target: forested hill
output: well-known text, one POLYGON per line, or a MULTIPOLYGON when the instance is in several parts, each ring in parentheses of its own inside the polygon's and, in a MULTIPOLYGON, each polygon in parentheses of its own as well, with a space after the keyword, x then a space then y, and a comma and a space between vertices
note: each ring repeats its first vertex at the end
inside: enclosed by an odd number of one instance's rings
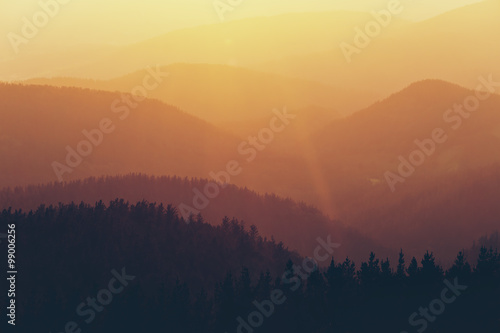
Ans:
MULTIPOLYGON (((88 296, 107 285, 112 269, 121 272, 123 266, 127 273, 136 277, 137 282, 132 285, 125 296, 131 312, 137 307, 146 310, 133 297, 140 297, 148 302, 148 309, 158 306, 157 294, 175 285, 178 280, 193 287, 193 293, 200 293, 204 289, 211 293, 217 282, 223 279, 227 272, 239 273, 244 266, 252 272, 251 278, 258 279, 260 275, 267 276, 281 274, 288 260, 298 260, 298 255, 289 251, 280 243, 263 239, 254 227, 246 228, 238 221, 225 219, 220 226, 214 227, 197 218, 187 223, 178 216, 174 208, 145 202, 130 205, 120 200, 115 200, 106 205, 100 202, 93 206, 81 203, 40 208, 30 214, 4 210, 0 215, 2 230, 15 223, 16 246, 17 250, 16 261, 22 273, 18 275, 18 317, 23 318, 22 322, 39 332, 59 332, 62 326, 75 315, 75 307, 88 296), (57 326, 45 326, 46 322, 57 326)), ((118 307, 112 307, 116 314, 123 316, 118 307)), ((6 308, 6 298, 2 297, 2 308, 6 308)))
MULTIPOLYGON (((348 255, 358 261, 368 256, 372 250, 386 257, 389 252, 355 230, 329 218, 313 207, 278 197, 272 194, 260 195, 252 191, 227 184, 217 196, 209 200, 205 208, 199 211, 207 222, 217 226, 225 216, 245 222, 247 226, 253 224, 257 226, 262 235, 268 238, 274 237, 278 241, 282 241, 291 249, 299 251, 304 256, 310 256, 316 245, 316 238, 331 234, 333 240, 343 245, 338 249, 338 254, 344 257, 348 255)), ((177 177, 153 177, 136 174, 124 176, 93 178, 61 184, 55 183, 37 186, 20 187, 13 189, 4 189, 0 191, 0 209, 8 208, 29 210, 37 208, 40 204, 77 203, 81 202, 94 203, 99 201, 108 202, 120 197, 129 202, 147 201, 168 204, 178 207, 182 204, 194 208, 193 200, 195 196, 195 190, 204 191, 207 180, 181 178, 177 177)))
MULTIPOLYGON (((258 332, 271 333, 279 332, 318 333, 412 332, 416 331, 469 333, 473 332, 492 333, 500 331, 500 254, 482 247, 477 261, 469 263, 460 253, 453 266, 445 272, 432 253, 426 253, 421 260, 407 257, 401 252, 399 261, 380 260, 372 253, 366 261, 356 265, 349 259, 342 259, 332 250, 333 261, 326 251, 314 251, 314 259, 330 262, 328 268, 320 269, 308 258, 302 258, 286 249, 283 244, 264 240, 254 227, 246 228, 236 220, 225 220, 216 228, 196 218, 186 223, 172 207, 142 202, 132 205, 116 199, 108 205, 99 202, 94 206, 83 204, 60 205, 56 207, 41 207, 29 213, 6 210, 0 213, 0 225, 16 231, 16 261, 20 270, 16 280, 18 332, 64 332, 68 326, 92 333, 166 331, 176 333, 258 332)), ((3 290, 9 290, 5 278, 0 284, 3 290)), ((7 298, 1 297, 0 306, 6 308, 7 298)))

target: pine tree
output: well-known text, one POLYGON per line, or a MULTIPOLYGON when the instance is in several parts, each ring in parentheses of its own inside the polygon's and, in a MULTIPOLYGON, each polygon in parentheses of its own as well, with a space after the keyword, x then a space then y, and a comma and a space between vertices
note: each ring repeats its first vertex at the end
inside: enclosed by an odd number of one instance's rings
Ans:
POLYGON ((413 257, 407 269, 407 273, 409 277, 413 279, 417 277, 419 273, 420 269, 418 266, 418 263, 415 257, 413 257))
POLYGON ((405 263, 404 254, 402 249, 400 249, 399 257, 398 262, 397 270, 396 275, 399 280, 403 280, 406 276, 406 272, 405 263))

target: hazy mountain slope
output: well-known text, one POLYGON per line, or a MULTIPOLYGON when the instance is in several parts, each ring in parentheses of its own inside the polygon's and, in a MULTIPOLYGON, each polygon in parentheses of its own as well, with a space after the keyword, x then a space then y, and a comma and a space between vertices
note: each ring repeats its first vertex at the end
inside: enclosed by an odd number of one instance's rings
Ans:
POLYGON ((57 73, 63 73, 76 67, 87 66, 93 63, 98 59, 116 54, 119 47, 114 45, 106 45, 102 44, 96 45, 72 45, 70 46, 57 43, 59 45, 51 45, 50 50, 33 52, 30 48, 23 49, 20 57, 13 57, 0 60, 0 80, 5 81, 14 81, 21 80, 33 77, 53 76, 57 73))
MULTIPOLYGON (((298 79, 293 79, 246 69, 222 65, 198 64, 176 64, 164 67, 161 70, 170 74, 164 83, 157 88, 149 92, 149 97, 157 98, 169 104, 174 105, 198 117, 216 124, 229 121, 247 121, 270 117, 273 108, 281 108, 285 106, 290 109, 294 109, 315 106, 326 108, 333 108, 344 114, 353 112, 360 108, 368 105, 366 101, 369 97, 367 93, 356 90, 349 90, 298 79)), ((39 79, 27 80, 27 84, 45 84, 57 86, 72 86, 111 91, 122 91, 127 92, 142 81, 146 72, 141 70, 122 77, 106 81, 98 81, 67 78, 39 79)))
MULTIPOLYGON (((322 156, 333 156, 343 159, 344 163, 353 160, 363 161, 366 165, 358 170, 368 178, 380 178, 386 170, 396 170, 399 164, 398 156, 402 155, 408 158, 410 153, 418 147, 414 140, 421 141, 432 137, 433 130, 440 127, 448 138, 444 142, 436 144, 437 148, 434 154, 419 168, 431 173, 441 173, 453 169, 486 165, 500 160, 500 155, 496 154, 500 146, 498 131, 500 124, 500 115, 497 111, 500 106, 500 96, 495 94, 480 103, 476 111, 469 112, 463 107, 464 116, 454 109, 454 105, 461 105, 471 96, 476 96, 473 91, 442 81, 428 80, 415 83, 403 90, 345 119, 334 121, 317 135, 316 144, 322 156)), ((336 163, 326 160, 327 165, 333 167, 336 163)), ((500 93, 500 81, 494 89, 500 93)))
MULTIPOLYGON (((449 212, 443 215, 438 211, 443 202, 460 190, 446 185, 447 195, 425 203, 410 217, 402 207, 413 204, 423 193, 436 191, 436 178, 451 182, 454 173, 472 170, 498 162, 500 115, 496 112, 500 105, 500 97, 492 94, 456 131, 452 127, 456 122, 447 123, 442 115, 456 103, 460 103, 473 92, 442 81, 425 81, 417 83, 377 104, 344 119, 334 121, 309 140, 281 142, 279 138, 259 153, 255 161, 249 164, 242 164, 242 174, 231 178, 231 183, 249 187, 260 192, 271 192, 312 203, 337 219, 377 237, 379 241, 394 247, 412 244, 412 251, 418 252, 428 249, 442 250, 444 238, 429 238, 426 244, 412 243, 417 239, 393 224, 400 223, 412 227, 415 233, 422 234, 448 227, 457 215, 449 212), (435 128, 443 128, 448 138, 444 143, 437 145, 434 153, 403 183, 396 183, 396 192, 392 193, 384 178, 385 171, 398 172, 399 154, 407 158, 417 147, 413 141, 428 139, 435 128)), ((223 171, 226 162, 235 159, 244 163, 244 157, 238 154, 237 148, 241 141, 191 117, 157 102, 147 101, 133 113, 121 136, 118 128, 129 119, 116 123, 117 131, 105 137, 103 144, 78 167, 68 179, 82 178, 89 175, 120 174, 132 172, 146 172, 151 174, 207 177, 210 171, 223 171), (176 134, 175 138, 169 139, 172 133, 176 134)), ((101 92, 43 87, 6 86, 1 100, 11 113, 4 114, 2 143, 3 155, 7 157, 2 163, 3 175, 13 175, 2 179, 4 185, 36 183, 57 180, 50 163, 55 160, 64 161, 66 145, 75 146, 82 137, 81 131, 86 128, 95 128, 104 115, 118 116, 109 111, 109 103, 118 95, 101 92), (37 146, 50 153, 31 154, 24 149, 37 146), (57 127, 69 115, 73 115, 67 126, 57 127), (30 117, 36 119, 27 126, 23 120, 30 117), (20 138, 20 128, 31 135, 20 138), (69 109, 60 105, 73 105, 69 109)), ((477 221, 477 235, 469 232, 471 214, 462 214, 460 222, 465 226, 456 229, 453 237, 445 242, 451 256, 478 237, 490 231, 494 224, 490 214, 477 221)), ((474 193, 488 206, 491 202, 476 189, 474 193)))
MULTIPOLYGON (((320 107, 307 107, 305 108, 293 109, 289 112, 296 116, 286 130, 282 132, 280 136, 273 141, 273 146, 279 146, 286 149, 292 146, 297 146, 305 140, 307 140, 333 121, 337 119, 343 118, 342 115, 334 110, 320 107)), ((268 117, 253 119, 249 121, 228 121, 218 124, 219 127, 223 128, 240 137, 245 138, 252 134, 257 130, 269 126, 269 121, 268 117)))
MULTIPOLYGON (((416 175, 444 175, 447 171, 489 165, 499 160, 498 149, 498 129, 500 125, 500 118, 496 111, 500 105, 499 95, 493 95, 481 104, 478 111, 473 112, 468 119, 459 118, 448 110, 461 103, 474 92, 443 81, 428 80, 416 83, 382 101, 343 119, 334 120, 315 133, 310 140, 303 141, 309 148, 301 153, 312 166, 310 172, 316 175, 317 182, 310 185, 324 189, 320 194, 316 193, 307 200, 318 204, 321 209, 335 216, 344 216, 342 212, 350 212, 358 209, 362 196, 374 186, 388 186, 385 182, 385 171, 397 172, 400 163, 399 156, 408 157, 414 150, 419 149, 414 140, 425 140, 432 137, 433 129, 442 128, 448 138, 444 143, 436 145, 435 153, 421 165, 412 177, 416 175), (456 131, 453 127, 458 125, 457 120, 463 119, 461 125, 456 131)), ((298 152, 296 141, 291 141, 290 149, 298 152)), ((404 187, 404 184, 398 184, 397 187, 404 187)))
MULTIPOLYGON (((153 64, 166 65, 179 62, 196 63, 206 63, 244 66, 255 63, 259 63, 291 55, 302 55, 312 52, 329 50, 338 38, 352 32, 352 23, 365 21, 371 18, 370 14, 364 13, 337 11, 339 12, 293 13, 267 17, 253 18, 226 22, 173 31, 149 40, 119 48, 114 53, 93 57, 91 52, 87 53, 92 63, 81 66, 74 66, 65 70, 54 71, 52 76, 67 76, 97 79, 108 79, 129 73, 153 64)), ((395 30, 405 23, 398 21, 391 29, 395 30)), ((8 74, 9 65, 4 67, 8 74)))
MULTIPOLYGON (((252 224, 257 226, 262 236, 273 237, 278 241, 282 241, 290 248, 298 251, 305 256, 312 256, 312 252, 315 248, 318 236, 326 239, 330 234, 333 242, 342 244, 335 254, 335 258, 342 259, 347 255, 358 260, 365 259, 372 249, 384 256, 389 252, 351 228, 345 226, 340 222, 331 220, 315 208, 273 195, 261 196, 249 190, 230 185, 223 189, 218 196, 210 200, 206 208, 201 211, 202 216, 211 224, 218 225, 225 216, 243 221, 248 229, 252 224)), ((182 214, 181 204, 193 206, 194 189, 204 190, 207 180, 191 180, 174 177, 150 177, 143 175, 129 175, 122 177, 113 177, 94 179, 87 179, 62 185, 52 184, 0 191, 0 210, 9 207, 26 210, 35 209, 41 204, 78 203, 82 201, 92 203, 102 200, 106 203, 118 197, 133 202, 145 200, 152 202, 171 203, 177 207, 179 214, 182 214)))
POLYGON ((413 249, 429 248, 438 251, 447 251, 446 255, 451 255, 462 246, 466 246, 478 237, 499 227, 497 206, 493 199, 498 195, 488 182, 495 184, 500 171, 490 166, 500 163, 500 115, 497 111, 500 107, 500 96, 493 95, 481 103, 477 110, 469 113, 464 107, 464 117, 450 111, 476 93, 442 81, 424 81, 416 83, 380 102, 345 119, 332 122, 315 139, 316 154, 321 157, 323 174, 328 184, 331 205, 321 207, 349 225, 354 225, 384 243, 393 246, 411 245, 413 249), (401 176, 404 182, 394 182, 394 193, 386 180, 386 171, 401 176), (429 144, 434 129, 442 129, 443 143, 429 144), (402 167, 400 156, 406 160, 420 161, 418 154, 425 157, 420 165, 402 167), (421 149, 414 141, 425 142, 429 155, 414 152, 421 149))
MULTIPOLYGON (((402 26, 397 29, 390 29, 393 23, 382 29, 380 34, 374 37, 368 45, 352 55, 349 64, 340 47, 340 41, 336 43, 331 50, 313 51, 308 55, 300 56, 289 56, 252 67, 257 69, 289 76, 295 76, 334 85, 342 84, 346 87, 376 91, 380 97, 402 88, 411 82, 432 78, 455 82, 470 88, 475 88, 477 84, 477 76, 492 73, 500 77, 500 67, 497 60, 500 56, 500 45, 496 33, 500 28, 498 17, 500 10, 500 2, 491 0, 457 9, 422 22, 402 26)), ((349 24, 352 28, 350 34, 343 37, 342 41, 354 46, 355 29, 356 25, 362 29, 371 19, 362 22, 349 24)))
POLYGON ((454 251, 466 249, 477 239, 486 234, 491 234, 500 230, 500 208, 497 202, 500 195, 500 164, 488 167, 462 170, 439 176, 414 177, 408 180, 398 192, 392 193, 383 185, 366 191, 363 196, 364 209, 353 210, 346 212, 343 221, 352 223, 382 244, 392 247, 402 246, 412 252, 426 248, 430 249, 443 258, 451 259, 454 251))
MULTIPOLYGON (((442 128, 445 139, 443 143, 435 143, 436 148, 415 170, 410 178, 438 175, 443 176, 452 171, 487 166, 500 161, 498 153, 500 146, 498 131, 500 127, 500 114, 496 111, 500 106, 500 96, 493 95, 481 103, 476 111, 470 113, 465 110, 466 118, 453 111, 455 105, 460 105, 475 92, 445 82, 429 80, 416 83, 380 102, 345 119, 334 121, 318 134, 315 140, 315 149, 323 164, 323 169, 329 180, 335 202, 333 207, 337 214, 351 210, 352 199, 357 203, 360 194, 375 186, 388 187, 384 174, 389 171, 397 174, 401 156, 407 160, 414 151, 420 149, 414 141, 427 142, 431 138, 435 129, 442 128)), ((399 195, 400 189, 405 187, 405 183, 397 183, 395 195, 399 195)))
MULTIPOLYGON (((227 170, 229 164, 233 170, 229 182, 241 186, 247 186, 262 193, 269 192, 302 200, 308 197, 313 191, 310 185, 313 176, 304 160, 295 151, 285 150, 273 144, 273 140, 266 139, 266 143, 253 146, 250 142, 232 135, 175 108, 154 100, 146 100, 137 104, 136 108, 128 107, 129 112, 127 117, 127 102, 121 102, 122 98, 132 98, 126 94, 68 88, 59 88, 40 86, 1 85, 0 90, 0 101, 2 108, 0 119, 0 148, 3 158, 0 162, 0 187, 41 183, 59 180, 52 163, 56 162, 58 173, 64 180, 79 179, 91 176, 123 174, 133 172, 140 172, 157 175, 173 175, 208 178, 212 172, 216 174, 227 170), (114 130, 100 138, 94 131, 106 117, 109 121, 108 127, 114 130), (92 153, 79 159, 73 151, 70 155, 70 166, 66 160, 69 151, 79 150, 86 154, 90 148, 92 153), (92 140, 102 143, 95 148, 83 133, 84 129, 93 133, 92 140)), ((276 122, 283 132, 273 134, 276 139, 286 131, 286 125, 276 122)), ((280 121, 273 112, 269 119, 280 121)), ((253 138, 259 134, 260 128, 253 133, 253 138)))
MULTIPOLYGON (((135 109, 120 101, 121 94, 85 90, 74 88, 59 88, 36 86, 2 85, 0 89, 0 101, 2 109, 0 125, 2 160, 0 164, 0 186, 11 186, 58 180, 51 164, 55 161, 66 164, 67 146, 77 151, 79 142, 90 140, 81 132, 85 130, 93 133, 93 141, 102 143, 97 146, 82 145, 79 149, 86 154, 90 148, 91 153, 83 158, 79 165, 73 168, 73 172, 64 174, 64 180, 96 175, 135 172, 146 172, 162 174, 169 173, 180 175, 203 175, 211 169, 216 170, 220 161, 229 161, 240 140, 227 134, 209 124, 172 107, 153 100, 146 100, 137 104, 135 109), (110 119, 106 127, 115 130, 101 137, 92 130, 99 128, 103 119, 110 119)), ((77 157, 72 157, 77 164, 77 157)))

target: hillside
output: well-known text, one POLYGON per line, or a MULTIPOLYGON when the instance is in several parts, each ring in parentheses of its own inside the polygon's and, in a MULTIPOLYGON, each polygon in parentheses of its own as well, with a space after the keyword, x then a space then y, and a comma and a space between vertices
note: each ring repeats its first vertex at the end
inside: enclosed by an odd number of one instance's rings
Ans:
POLYGON ((0 85, 0 98, 2 109, 0 127, 0 149, 3 157, 0 166, 0 187, 33 184, 58 180, 58 173, 65 180, 82 178, 95 175, 140 172, 162 174, 169 173, 181 176, 200 176, 219 168, 219 161, 230 161, 240 141, 235 137, 228 135, 209 124, 177 109, 154 100, 145 100, 139 103, 132 100, 130 106, 122 100, 122 94, 85 90, 74 88, 59 88, 35 86, 0 85), (54 162, 59 163, 55 172, 54 162), (87 130, 87 136, 82 132, 87 130))
POLYGON ((41 0, 37 1, 4 1, 0 7, 0 112, 0 247, 7 276, 0 281, 0 308, 6 309, 3 325, 20 332, 91 333, 125 332, 235 333, 500 333, 500 41, 500 0, 378 1, 221 0, 201 1, 85 1, 41 0))
MULTIPOLYGON (((376 178, 381 180, 385 171, 397 169, 399 164, 398 155, 408 157, 417 147, 415 140, 423 141, 431 137, 436 128, 442 129, 444 142, 436 143, 436 151, 418 168, 425 170, 431 174, 441 174, 451 170, 487 165, 500 161, 500 156, 496 153, 500 145, 499 129, 500 123, 500 114, 496 111, 500 106, 500 96, 492 93, 484 101, 480 101, 475 111, 467 111, 464 105, 461 112, 454 108, 463 104, 470 96, 475 96, 475 92, 450 83, 437 80, 428 80, 415 83, 383 100, 345 119, 334 121, 317 134, 315 139, 317 148, 322 156, 334 156, 345 164, 350 162, 364 161, 364 166, 350 172, 361 174, 368 178, 376 178)), ((334 163, 325 162, 330 170, 335 167, 334 163)), ((500 87, 489 87, 499 93, 500 87)))
POLYGON ((416 176, 405 182, 397 192, 392 193, 385 183, 366 190, 360 197, 358 202, 353 202, 353 206, 346 206, 339 218, 347 224, 354 225, 375 240, 391 248, 404 246, 410 254, 427 247, 443 258, 451 258, 455 252, 469 248, 478 238, 500 231, 500 210, 496 200, 500 195, 500 164, 488 167, 461 170, 438 176, 416 176), (353 210, 357 207, 363 202, 363 209, 353 210), (374 224, 374 220, 379 222, 374 224))
MULTIPOLYGON (((264 118, 269 118, 272 109, 286 107, 292 110, 308 107, 314 107, 332 108, 343 114, 351 113, 369 105, 372 101, 370 95, 365 92, 330 86, 310 81, 289 78, 241 68, 223 65, 197 64, 175 64, 163 67, 160 71, 170 73, 164 84, 149 92, 149 97, 158 99, 168 104, 176 106, 197 117, 215 124, 238 121, 243 123, 264 118)), ((115 79, 102 81, 71 78, 57 78, 47 79, 39 78, 28 80, 24 83, 88 88, 97 90, 129 92, 134 86, 143 81, 145 71, 141 70, 115 79)))
MULTIPOLYGON (((93 331, 102 333, 102 325, 111 322, 121 326, 125 318, 136 319, 143 300, 158 312, 141 315, 166 319, 168 311, 160 312, 168 298, 173 301, 176 307, 182 306, 179 298, 171 297, 173 290, 178 290, 177 297, 181 297, 184 292, 213 298, 214 287, 231 271, 236 275, 245 268, 252 273, 247 278, 264 282, 265 274, 275 276, 281 273, 289 260, 299 261, 300 256, 287 250, 283 244, 265 240, 235 220, 224 220, 220 226, 214 227, 200 221, 194 221, 188 225, 177 215, 171 206, 142 202, 130 204, 118 199, 108 203, 60 205, 55 207, 40 207, 31 214, 9 211, 0 211, 0 221, 3 227, 15 222, 17 235, 17 248, 16 259, 23 264, 24 274, 19 274, 17 282, 19 286, 26 286, 17 290, 17 307, 18 315, 31 320, 18 320, 16 327, 23 332, 40 330, 57 331, 65 327, 68 320, 78 318, 82 328, 90 324, 93 331), (102 287, 108 287, 115 295, 115 301, 95 320, 87 318, 89 310, 75 312, 75 308, 89 296, 99 294, 102 287), (127 291, 117 296, 117 290, 127 291), (112 277, 115 284, 108 283, 112 277), (128 302, 131 307, 122 307, 128 302)), ((0 300, 1 305, 7 307, 7 297, 0 300)), ((174 321, 180 319, 174 315, 168 319, 174 321)), ((7 287, 5 279, 0 285, 7 287)))
POLYGON ((445 82, 432 80, 416 83, 380 102, 345 119, 332 122, 315 138, 316 155, 321 156, 323 174, 331 190, 330 213, 348 225, 354 225, 384 244, 395 246, 410 245, 415 249, 428 248, 448 256, 485 234, 498 229, 498 210, 493 198, 498 197, 498 188, 500 139, 499 135, 500 117, 497 111, 500 107, 500 96, 492 95, 480 104, 476 111, 470 112, 463 108, 465 117, 452 111, 455 105, 461 104, 475 92, 445 82), (408 161, 419 162, 406 173, 400 158, 408 161), (425 142, 428 155, 414 152, 421 149, 414 141, 425 142), (436 129, 442 129, 439 142, 429 143, 436 129), (393 176, 404 175, 398 182, 386 177, 389 171, 393 176))
MULTIPOLYGON (((352 33, 352 22, 365 22, 372 17, 367 13, 338 11, 339 12, 317 12, 291 13, 274 16, 253 18, 231 21, 172 31, 166 34, 134 44, 111 48, 105 52, 94 52, 90 50, 80 50, 88 57, 82 61, 80 55, 70 55, 54 64, 51 58, 34 56, 27 59, 14 59, 0 64, 1 77, 15 77, 23 79, 44 76, 66 76, 93 79, 108 79, 124 75, 155 64, 166 65, 177 63, 206 63, 247 67, 246 66, 292 55, 300 55, 329 50, 336 41, 352 33), (39 68, 24 69, 27 63, 37 64, 39 68)), ((394 22, 390 30, 396 30, 406 23, 398 21, 394 22)))
MULTIPOLYGON (((315 246, 317 237, 331 235, 333 241, 343 244, 337 251, 339 257, 346 256, 360 260, 368 256, 370 250, 375 250, 382 254, 387 253, 384 248, 370 241, 368 237, 361 237, 357 230, 344 226, 341 222, 332 220, 313 207, 287 199, 283 199, 271 194, 267 195, 260 195, 247 189, 241 189, 232 185, 228 185, 200 211, 205 221, 217 226, 225 216, 242 221, 247 226, 256 225, 262 236, 284 242, 290 248, 298 251, 303 255, 309 255, 315 246)), ((143 175, 130 175, 121 177, 92 178, 65 184, 52 184, 0 190, 0 210, 7 208, 29 210, 36 209, 40 204, 55 205, 59 203, 111 201, 118 197, 133 202, 145 200, 155 202, 174 205, 181 216, 188 218, 189 214, 182 209, 183 205, 195 208, 193 201, 195 189, 204 190, 207 180, 191 180, 174 177, 150 177, 143 175)))
MULTIPOLYGON (((478 257, 467 261, 460 252, 453 265, 446 270, 435 262, 439 260, 431 253, 409 259, 401 250, 398 262, 380 259, 373 253, 358 266, 349 259, 332 259, 326 254, 331 248, 318 242, 313 259, 329 266, 322 269, 311 263, 312 258, 302 258, 287 250, 284 244, 262 239, 255 228, 247 229, 238 221, 225 219, 220 226, 214 227, 199 220, 186 224, 171 207, 144 202, 131 205, 117 199, 109 203, 59 205, 55 207, 40 207, 29 214, 3 210, 0 215, 1 224, 15 227, 17 248, 16 259, 22 261, 24 274, 11 276, 0 283, 2 289, 18 285, 16 307, 18 317, 15 328, 24 332, 49 331, 72 328, 100 333, 119 330, 127 332, 165 330, 172 332, 237 332, 256 316, 263 323, 262 332, 269 333, 280 331, 322 333, 328 328, 335 332, 367 332, 374 326, 396 331, 407 327, 417 308, 429 314, 421 305, 442 303, 435 295, 440 295, 447 305, 454 303, 433 327, 440 331, 470 332, 476 329, 482 332, 498 331, 500 257, 497 251, 481 248, 478 257)), ((2 297, 0 306, 7 308, 8 298, 2 297)))
MULTIPOLYGON (((207 178, 213 172, 223 171, 227 161, 238 160, 244 172, 230 179, 231 183, 263 193, 270 193, 315 205, 319 209, 390 248, 396 249, 407 245, 413 255, 428 249, 437 251, 444 258, 450 259, 459 249, 470 246, 475 239, 495 230, 494 205, 479 187, 473 191, 490 215, 479 215, 474 208, 466 214, 438 210, 467 185, 467 181, 455 175, 470 173, 471 178, 478 179, 483 169, 498 163, 500 117, 496 111, 500 105, 500 97, 494 94, 458 126, 457 117, 443 119, 443 114, 456 103, 461 103, 474 92, 442 81, 424 81, 416 83, 380 102, 349 117, 324 124, 308 118, 311 126, 318 129, 302 137, 299 126, 290 132, 293 139, 288 140, 286 131, 264 150, 258 153, 255 161, 244 165, 245 157, 238 154, 239 139, 197 119, 156 101, 148 100, 139 106, 136 121, 124 122, 123 133, 118 129, 71 174, 64 174, 65 180, 82 179, 91 176, 114 175, 138 172, 155 175, 170 175, 207 178), (398 156, 408 157, 417 147, 413 141, 428 139, 435 128, 442 128, 448 137, 406 181, 395 183, 396 192, 392 193, 385 177, 387 171, 397 173, 400 162, 398 156), (411 217, 406 214, 408 205, 421 197, 422 193, 435 193, 438 179, 444 182, 446 196, 424 203, 411 217), (424 236, 432 229, 445 229, 456 219, 461 225, 446 242, 441 238, 424 236), (405 231, 404 226, 411 226, 415 233, 427 238, 425 244, 405 231), (482 216, 476 222, 474 232, 468 227, 473 216, 482 216), (147 115, 142 110, 152 112, 148 119, 141 119, 147 115)), ((2 96, 13 113, 6 117, 2 149, 6 158, 2 164, 3 186, 44 183, 58 180, 50 164, 65 159, 65 146, 78 144, 83 129, 96 127, 103 115, 114 114, 107 109, 117 94, 67 88, 5 86, 13 93, 2 96), (57 103, 76 106, 79 118, 72 116, 65 128, 53 127, 72 113, 57 103), (35 120, 29 125, 16 125, 26 118, 35 120), (21 97, 23 92, 31 97, 27 105, 21 97), (29 136, 21 138, 19 128, 23 128, 29 136), (26 147, 40 147, 28 152, 26 147), (38 150, 52 153, 37 154, 38 150)), ((305 249, 297 233, 288 243, 296 248, 305 249)), ((275 229, 258 226, 268 235, 276 234, 275 229)), ((106 199, 124 196, 119 191, 106 199)), ((233 216, 244 218, 236 208, 233 216)), ((142 200, 140 196, 130 200, 142 200)))
MULTIPOLYGON (((309 167, 296 150, 283 149, 283 145, 277 144, 279 137, 296 127, 295 120, 282 120, 273 112, 293 114, 289 109, 265 110, 271 113, 265 124, 267 129, 272 119, 277 132, 270 138, 261 135, 262 127, 256 128, 252 133, 252 137, 260 136, 257 143, 251 143, 248 136, 237 136, 207 123, 176 108, 152 99, 137 102, 128 94, 97 91, 79 88, 12 85, 2 84, 0 88, 0 102, 5 107, 0 117, 0 150, 5 158, 0 163, 0 187, 45 183, 60 180, 82 179, 91 176, 114 175, 136 172, 157 175, 169 175, 208 178, 212 172, 216 174, 227 169, 229 164, 233 170, 229 182, 241 186, 246 186, 261 193, 267 192, 304 201, 311 193, 310 183, 315 175, 309 173, 309 167), (105 124, 106 133, 101 136, 94 130, 105 124), (97 145, 91 143, 87 137, 91 137, 97 145)), ((309 123, 298 120, 297 125, 309 123)))
POLYGON ((492 74, 496 77, 500 77, 500 68, 496 59, 500 58, 500 47, 496 33, 500 28, 498 17, 500 10, 500 3, 495 0, 488 0, 457 9, 422 22, 407 24, 394 29, 392 22, 371 40, 368 46, 360 49, 349 57, 351 61, 349 64, 340 47, 341 41, 354 45, 355 27, 363 28, 374 18, 363 21, 354 21, 350 24, 352 28, 351 32, 335 43, 330 50, 313 50, 307 55, 298 56, 292 55, 250 66, 256 69, 288 76, 294 76, 333 85, 373 91, 381 97, 403 88, 411 82, 429 79, 438 79, 454 82, 472 89, 476 88, 478 76, 492 74))

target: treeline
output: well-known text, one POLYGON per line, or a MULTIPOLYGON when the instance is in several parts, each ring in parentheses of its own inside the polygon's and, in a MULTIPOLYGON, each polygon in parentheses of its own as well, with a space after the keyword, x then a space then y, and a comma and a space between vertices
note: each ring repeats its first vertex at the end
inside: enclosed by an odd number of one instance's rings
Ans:
MULTIPOLYGON (((220 225, 215 227, 204 222, 201 216, 184 222, 173 207, 144 202, 130 205, 122 200, 114 200, 108 206, 99 201, 93 206, 81 203, 55 206, 42 206, 28 213, 18 211, 4 210, 0 215, 2 230, 6 230, 8 224, 16 224, 16 261, 19 268, 17 302, 19 327, 39 331, 60 332, 67 321, 79 319, 75 311, 78 304, 107 286, 113 269, 119 272, 125 267, 127 273, 136 276, 136 281, 122 295, 116 296, 125 307, 110 306, 94 323, 110 318, 113 323, 118 318, 129 318, 142 324, 153 310, 162 308, 159 304, 161 298, 166 298, 170 289, 179 281, 190 286, 192 292, 201 293, 206 289, 211 294, 214 284, 223 279, 226 271, 239 271, 243 265, 252 271, 254 280, 261 273, 276 276, 289 259, 297 260, 298 255, 287 250, 283 244, 261 237, 254 226, 246 227, 237 220, 224 219, 220 225), (106 313, 117 309, 116 316, 106 313)), ((99 325, 95 324, 91 331, 99 332, 99 325)), ((7 298, 2 298, 3 307, 7 298)))
MULTIPOLYGON (((209 202, 200 211, 207 222, 217 226, 225 216, 257 226, 261 234, 269 238, 273 237, 302 254, 308 254, 315 248, 317 235, 334 234, 337 241, 344 245, 338 250, 344 257, 348 254, 359 261, 373 251, 381 254, 384 249, 356 230, 338 221, 330 219, 317 209, 311 206, 271 194, 261 195, 248 189, 227 184, 215 198, 208 198, 209 202)), ((37 208, 40 204, 55 205, 60 203, 83 202, 92 203, 102 200, 107 203, 119 197, 131 202, 147 201, 168 204, 178 207, 182 204, 195 208, 193 201, 195 197, 194 189, 203 192, 209 180, 174 176, 164 176, 158 177, 141 174, 130 174, 122 176, 93 177, 61 184, 57 183, 0 189, 0 209, 8 208, 29 210, 37 208)), ((196 195, 197 202, 205 202, 196 195)), ((387 250, 384 254, 390 254, 387 250)))
MULTIPOLYGON (((304 333, 337 332, 423 332, 424 325, 427 332, 498 332, 500 328, 500 257, 497 251, 483 248, 472 266, 460 252, 451 268, 445 271, 438 265, 432 253, 426 253, 422 259, 406 260, 402 250, 397 263, 377 259, 374 254, 358 266, 349 258, 339 261, 332 259, 329 266, 317 269, 307 260, 287 250, 283 244, 261 237, 256 227, 246 228, 241 222, 225 219, 220 226, 210 226, 200 216, 184 222, 173 207, 143 202, 131 205, 121 200, 114 200, 108 206, 99 201, 96 205, 76 204, 42 207, 28 213, 5 209, 0 215, 0 225, 16 224, 18 279, 17 310, 17 329, 23 332, 42 331, 63 332, 68 322, 74 321, 84 332, 140 332, 161 330, 171 332, 296 332, 304 333), (109 287, 113 274, 123 270, 134 279, 105 306, 96 305, 93 320, 77 313, 78 306, 92 298, 103 301, 101 291, 109 287)), ((7 306, 3 297, 0 306, 7 306)), ((328 235, 317 235, 326 239, 328 235)))

